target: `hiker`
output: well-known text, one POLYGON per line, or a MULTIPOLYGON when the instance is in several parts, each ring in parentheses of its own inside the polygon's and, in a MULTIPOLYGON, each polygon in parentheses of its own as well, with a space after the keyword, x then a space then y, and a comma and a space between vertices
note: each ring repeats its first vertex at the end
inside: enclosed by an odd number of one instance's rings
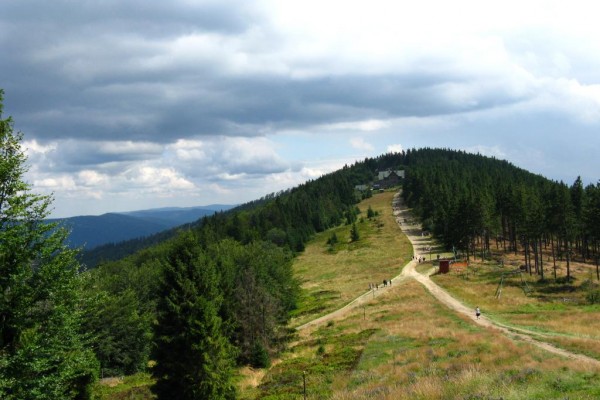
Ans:
POLYGON ((479 319, 481 314, 479 306, 478 308, 477 306, 475 310, 476 318, 479 319))

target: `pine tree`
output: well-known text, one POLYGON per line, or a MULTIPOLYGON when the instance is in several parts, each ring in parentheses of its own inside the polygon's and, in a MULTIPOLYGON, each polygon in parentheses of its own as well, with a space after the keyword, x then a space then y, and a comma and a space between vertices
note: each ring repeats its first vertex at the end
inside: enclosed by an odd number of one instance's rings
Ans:
POLYGON ((90 384, 97 378, 98 365, 92 352, 85 349, 80 327, 80 283, 78 277, 79 266, 76 260, 74 251, 68 249, 65 243, 67 233, 53 225, 44 223, 44 219, 48 216, 51 203, 51 197, 32 194, 30 185, 24 182, 26 156, 21 148, 22 133, 14 133, 12 119, 1 120, 3 93, 0 89, 0 399, 89 399, 90 384))
POLYGON ((350 234, 351 242, 354 242, 359 240, 360 239, 360 235, 359 234, 358 229, 355 223, 353 223, 351 229, 350 234))
POLYGON ((178 399, 182 400, 211 399, 235 399, 235 391, 231 381, 233 366, 233 348, 224 335, 219 311, 222 301, 222 295, 219 289, 219 282, 215 265, 198 246, 197 238, 189 231, 176 240, 167 257, 159 295, 157 323, 154 328, 154 351, 153 358, 156 362, 152 375, 158 380, 152 389, 159 399, 178 399))

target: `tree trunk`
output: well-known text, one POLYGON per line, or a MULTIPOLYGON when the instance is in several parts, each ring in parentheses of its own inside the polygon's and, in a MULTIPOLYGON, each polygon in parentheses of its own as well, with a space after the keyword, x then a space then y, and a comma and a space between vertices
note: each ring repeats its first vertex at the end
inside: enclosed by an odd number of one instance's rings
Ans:
POLYGON ((555 247, 553 237, 551 237, 551 247, 553 263, 554 280, 556 281, 557 279, 556 256, 555 251, 555 247))
POLYGON ((566 259, 567 273, 567 283, 570 283, 570 255, 569 240, 565 240, 566 259))
POLYGON ((543 282, 544 278, 544 273, 543 258, 542 243, 542 239, 540 236, 539 248, 540 246, 540 269, 541 279, 543 282))
POLYGON ((538 275, 539 275, 540 271, 540 265, 538 259, 538 241, 539 240, 535 239, 532 244, 533 250, 533 262, 535 266, 535 274, 538 275))
POLYGON ((596 280, 597 278, 600 282, 600 264, 600 260, 598 260, 598 251, 600 247, 600 242, 599 244, 597 240, 596 241, 594 245, 594 258, 596 258, 596 280))

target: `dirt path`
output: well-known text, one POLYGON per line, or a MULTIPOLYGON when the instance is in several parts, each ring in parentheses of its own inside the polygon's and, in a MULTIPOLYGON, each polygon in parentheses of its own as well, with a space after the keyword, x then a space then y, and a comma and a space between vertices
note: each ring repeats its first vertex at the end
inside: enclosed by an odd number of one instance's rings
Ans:
MULTIPOLYGON (((570 352, 545 342, 533 338, 529 335, 536 335, 538 334, 521 329, 517 332, 482 315, 479 319, 476 318, 474 310, 467 307, 431 280, 428 275, 424 275, 416 271, 418 261, 413 260, 404 267, 401 276, 415 279, 428 289, 436 299, 451 309, 470 318, 473 322, 481 326, 497 330, 511 338, 521 340, 553 353, 568 358, 592 364, 600 367, 600 361, 596 359, 580 354, 570 352)), ((417 246, 426 247, 431 244, 426 239, 424 240, 419 226, 409 224, 412 218, 409 213, 407 208, 402 205, 400 196, 398 193, 394 198, 393 207, 397 222, 412 244, 417 260, 420 256, 417 250, 417 246)))
POLYGON ((391 279, 392 284, 375 290, 369 290, 356 298, 345 306, 330 313, 315 319, 297 327, 296 330, 302 330, 312 326, 316 326, 341 317, 347 314, 351 310, 372 300, 373 299, 382 295, 399 283, 403 280, 409 279, 409 277, 401 274, 391 279))
POLYGON ((346 315, 349 311, 391 290, 401 282, 408 279, 414 279, 421 283, 439 301, 451 309, 467 317, 477 324, 485 328, 494 329, 515 340, 519 340, 529 343, 549 352, 568 358, 576 360, 600 367, 600 361, 584 355, 570 352, 534 338, 532 336, 544 336, 537 333, 521 329, 511 328, 491 320, 482 315, 478 320, 473 310, 467 307, 456 299, 430 279, 429 275, 425 275, 416 271, 419 255, 419 248, 422 251, 432 244, 428 236, 424 236, 420 225, 414 224, 408 209, 402 204, 399 192, 394 198, 393 205, 393 212, 400 227, 407 236, 413 246, 414 259, 404 266, 401 273, 391 280, 393 285, 364 293, 345 306, 324 316, 318 318, 296 328, 298 330, 303 330, 310 327, 319 325, 346 315))

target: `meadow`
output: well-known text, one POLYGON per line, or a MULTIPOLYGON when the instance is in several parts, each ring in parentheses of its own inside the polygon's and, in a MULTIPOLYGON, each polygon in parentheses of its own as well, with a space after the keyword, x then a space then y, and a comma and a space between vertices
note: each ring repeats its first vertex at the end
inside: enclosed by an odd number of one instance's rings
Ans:
MULTIPOLYGON (((406 399, 516 400, 521 399, 595 399, 600 397, 600 370, 595 366, 559 356, 506 335, 495 329, 481 327, 466 317, 455 313, 439 302, 419 283, 411 279, 396 279, 393 285, 376 291, 376 297, 365 296, 363 302, 322 323, 298 329, 286 349, 273 360, 270 369, 241 368, 237 376, 238 397, 245 400, 258 399, 280 400, 289 399, 406 399)), ((496 294, 502 274, 518 261, 518 254, 515 259, 507 257, 502 268, 497 262, 471 260, 468 268, 431 278, 469 307, 479 306, 487 317, 516 331, 522 330, 535 337, 566 349, 600 359, 597 329, 598 305, 586 304, 590 291, 595 287, 589 280, 590 265, 573 264, 574 282, 567 285, 561 280, 541 283, 525 274, 526 286, 522 284, 520 275, 506 276, 499 299, 496 294)), ((413 254, 413 247, 398 226, 391 205, 394 192, 385 192, 361 202, 357 225, 360 238, 353 243, 350 239, 350 225, 344 225, 316 235, 306 246, 306 251, 294 261, 295 274, 302 283, 302 298, 290 326, 297 327, 340 308, 368 291, 369 285, 398 276, 413 254), (326 243, 334 232, 339 240, 333 246, 326 243), (371 219, 366 216, 369 206, 376 213, 371 219)), ((100 399, 149 399, 150 378, 146 375, 127 378, 113 389, 105 385, 98 391, 100 399)), ((434 252, 416 269, 424 274, 432 270, 438 249, 434 246, 434 252)), ((563 266, 559 265, 557 272, 560 277, 563 266)))
MULTIPOLYGON (((506 336, 497 330, 480 327, 465 317, 454 313, 441 304, 416 281, 405 280, 385 289, 369 302, 351 309, 338 318, 317 326, 300 329, 296 339, 270 370, 261 372, 255 386, 242 386, 241 397, 245 399, 303 399, 306 381, 306 397, 312 399, 592 399, 600 397, 599 371, 597 367, 552 354, 529 344, 506 336)), ((376 228, 376 223, 364 221, 359 245, 342 242, 342 248, 332 254, 325 245, 329 232, 317 235, 297 262, 297 273, 303 280, 305 296, 294 325, 325 313, 368 289, 363 283, 396 273, 412 257, 412 249, 398 227, 391 212, 392 193, 386 192, 360 204, 361 211, 370 206, 378 211, 380 220, 389 232, 376 228), (382 272, 376 267, 370 273, 360 266, 368 259, 368 265, 383 266, 397 264, 397 260, 405 260, 394 270, 382 272), (399 240, 397 246, 381 245, 381 239, 399 240), (322 298, 324 304, 320 304, 317 294, 334 292, 338 295, 322 298), (368 257, 354 263, 353 251, 359 257, 368 257)), ((502 273, 499 266, 471 263, 469 271, 435 276, 434 280, 473 309, 478 304, 488 317, 518 329, 553 334, 543 340, 562 347, 597 357, 596 349, 584 341, 593 339, 597 307, 580 304, 586 296, 578 290, 569 291, 571 301, 565 301, 562 292, 549 283, 538 284, 537 291, 548 296, 536 295, 536 282, 528 282, 533 289, 526 294, 514 277, 505 280, 500 300, 494 296, 502 273)), ((576 266, 576 279, 580 282, 587 273, 586 267, 581 265, 581 273, 576 266)), ((433 262, 419 264, 418 270, 425 272, 433 267, 433 262)), ((339 227, 337 235, 341 236, 348 227, 339 227)))
POLYGON ((595 298, 598 288, 594 266, 578 262, 571 263, 572 282, 566 282, 564 262, 557 262, 557 280, 554 279, 552 262, 546 263, 546 279, 542 282, 537 275, 530 276, 527 272, 512 274, 519 260, 518 256, 511 255, 505 258, 506 262, 472 260, 467 271, 433 276, 434 281, 458 298, 464 303, 473 307, 479 306, 488 317, 515 330, 525 331, 559 347, 600 359, 600 333, 597 322, 600 317, 600 307, 595 298))
POLYGON ((391 204, 394 192, 385 192, 364 200, 357 206, 361 211, 356 225, 361 239, 351 243, 350 236, 351 225, 343 225, 316 235, 302 254, 298 256, 294 263, 295 275, 301 280, 303 291, 298 309, 295 313, 291 325, 297 326, 341 307, 369 290, 369 285, 377 284, 382 285, 384 280, 389 280, 399 274, 402 268, 412 257, 412 246, 405 236, 401 235, 391 209, 391 204), (331 246, 326 243, 333 234, 338 238, 337 243, 331 246), (370 219, 366 217, 369 206, 376 215, 370 219))

